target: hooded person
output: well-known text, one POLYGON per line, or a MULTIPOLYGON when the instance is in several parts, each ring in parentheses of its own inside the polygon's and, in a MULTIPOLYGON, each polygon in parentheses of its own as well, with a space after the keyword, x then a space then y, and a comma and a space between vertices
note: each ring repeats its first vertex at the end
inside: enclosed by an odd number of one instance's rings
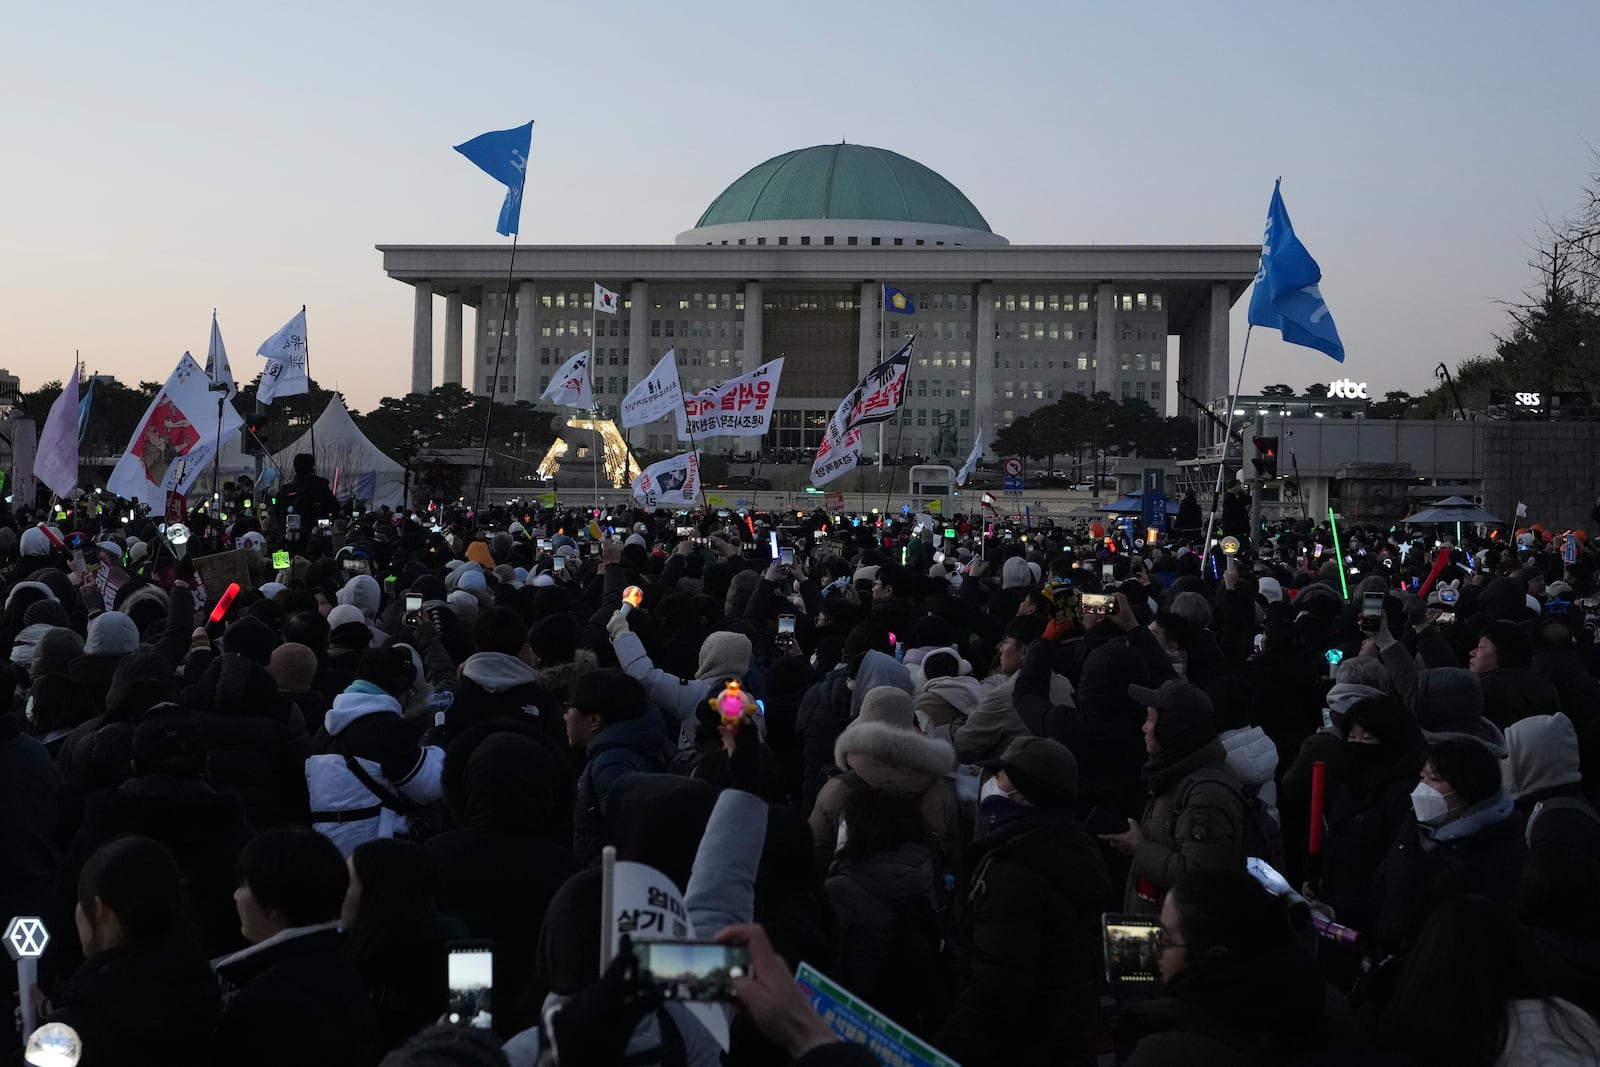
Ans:
POLYGON ((356 574, 337 593, 338 605, 351 605, 359 610, 363 619, 371 630, 370 647, 379 648, 388 640, 388 635, 378 628, 377 618, 382 602, 381 588, 375 578, 366 574, 356 574))
POLYGON ((1512 724, 1505 732, 1508 755, 1502 766, 1504 783, 1519 813, 1527 820, 1525 839, 1529 849, 1553 845, 1600 858, 1600 815, 1584 795, 1576 729, 1564 714, 1528 716, 1512 724))
POLYGON ((403 707, 420 679, 410 648, 371 649, 360 661, 357 680, 335 698, 303 764, 313 827, 332 839, 346 857, 362 842, 406 833, 442 795, 444 750, 424 743, 416 726, 404 717, 403 707))
POLYGON ((222 653, 214 658, 197 680, 183 689, 182 703, 193 710, 210 754, 209 774, 218 787, 236 789, 244 799, 248 818, 258 829, 303 820, 306 808, 302 765, 308 751, 308 731, 302 711, 293 701, 282 695, 267 668, 278 639, 271 629, 257 618, 247 616, 229 625, 222 636, 222 653))
POLYGON ((314 651, 305 645, 293 642, 286 642, 273 649, 267 669, 282 695, 300 707, 303 718, 317 722, 328 709, 329 703, 315 688, 319 665, 314 651))
POLYGON ((1100 973, 1100 915, 1113 907, 1115 893, 1098 845, 1071 814, 1078 802, 1079 766, 1068 748, 1051 739, 1030 736, 1012 740, 999 757, 986 763, 979 807, 978 832, 964 859, 961 945, 965 974, 958 1000, 931 1042, 959 1062, 1034 1065, 1092 1062, 1100 973))
POLYGON ((39 600, 29 605, 22 613, 22 627, 13 640, 10 655, 11 663, 27 672, 31 666, 34 649, 40 638, 52 628, 69 628, 70 622, 65 608, 52 597, 39 600))
MULTIPOLYGON (((22 695, 22 710, 28 733, 40 740, 54 757, 58 755, 70 734, 90 719, 93 710, 71 668, 74 662, 82 655, 83 643, 76 633, 62 626, 46 627, 29 650, 30 668, 28 689, 22 695)), ((54 606, 59 613, 60 607, 53 602, 44 602, 54 606)))
POLYGON ((944 870, 954 871, 965 841, 955 788, 949 776, 956 770, 955 752, 950 742, 918 733, 912 697, 900 688, 882 684, 867 691, 858 716, 835 740, 834 764, 844 772, 823 786, 809 817, 818 869, 826 869, 839 848, 846 800, 856 790, 870 789, 912 800, 922 820, 924 830, 942 851, 944 870))
POLYGON ((811 685, 801 699, 796 716, 796 727, 801 743, 801 812, 809 812, 818 792, 834 771, 832 759, 835 739, 853 718, 856 708, 851 680, 851 663, 870 651, 883 652, 889 648, 886 636, 869 627, 859 626, 849 631, 841 651, 842 661, 836 664, 818 663, 818 667, 825 672, 822 678, 811 685))
POLYGON ((564 710, 538 682, 522 617, 510 608, 496 607, 485 613, 473 630, 474 645, 480 650, 462 662, 449 699, 442 736, 451 740, 493 718, 528 720, 542 728, 542 734, 553 753, 562 754, 560 715, 564 710))
POLYGON ((942 727, 957 727, 977 712, 985 694, 981 683, 970 674, 971 667, 952 646, 923 649, 918 663, 910 668, 915 690, 914 698, 918 727, 925 733, 931 733, 942 727))
POLYGON ((1241 786, 1227 765, 1227 751, 1217 735, 1214 708, 1204 691, 1188 683, 1169 679, 1158 688, 1129 686, 1129 697, 1145 705, 1148 712, 1143 730, 1149 760, 1142 771, 1148 796, 1142 817, 1124 832, 1099 836, 1132 860, 1124 892, 1123 910, 1135 914, 1157 914, 1165 893, 1191 871, 1240 867, 1247 857, 1246 808, 1241 786))
POLYGON ((619 608, 605 625, 622 671, 643 685, 649 698, 680 725, 679 748, 693 748, 698 712, 710 697, 721 690, 729 679, 747 680, 752 664, 753 646, 749 637, 733 631, 717 631, 708 635, 700 650, 697 673, 693 679, 681 679, 654 666, 641 641, 629 628, 626 614, 619 608))
POLYGON ((1215 680, 1205 689, 1215 711, 1219 738, 1227 751, 1227 764, 1246 791, 1260 799, 1267 815, 1273 822, 1282 825, 1277 806, 1276 772, 1278 764, 1278 749, 1259 723, 1258 701, 1261 695, 1248 680, 1232 674, 1215 680))
MULTIPOLYGON (((487 734, 471 751, 463 772, 454 777, 446 770, 443 794, 456 828, 430 837, 424 845, 438 875, 438 908, 465 921, 472 938, 494 941, 493 987, 510 993, 494 1007, 495 1026, 503 1033, 514 1033, 538 1022, 537 1012, 524 1010, 516 996, 533 984, 539 932, 550 901, 575 867, 565 826, 569 824, 570 796, 561 793, 570 776, 543 743, 517 732, 502 730, 487 734)), ((447 764, 457 755, 453 747, 446 755, 447 764)))
POLYGON ((74 663, 73 671, 97 714, 103 709, 113 674, 123 657, 139 649, 139 633, 131 618, 120 612, 104 612, 91 621, 88 627, 83 656, 74 663))
POLYGON ((327 615, 328 634, 328 667, 335 672, 352 674, 365 651, 373 646, 373 629, 356 605, 342 604, 333 608, 327 615))

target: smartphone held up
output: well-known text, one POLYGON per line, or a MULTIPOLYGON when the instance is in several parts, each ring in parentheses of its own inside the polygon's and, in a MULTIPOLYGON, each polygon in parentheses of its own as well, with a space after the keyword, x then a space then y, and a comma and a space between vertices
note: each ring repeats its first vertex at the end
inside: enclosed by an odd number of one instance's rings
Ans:
POLYGON ((733 984, 735 979, 748 976, 750 972, 749 952, 744 946, 692 941, 634 941, 633 946, 640 980, 653 988, 663 999, 686 1001, 729 1001, 733 999, 733 984))

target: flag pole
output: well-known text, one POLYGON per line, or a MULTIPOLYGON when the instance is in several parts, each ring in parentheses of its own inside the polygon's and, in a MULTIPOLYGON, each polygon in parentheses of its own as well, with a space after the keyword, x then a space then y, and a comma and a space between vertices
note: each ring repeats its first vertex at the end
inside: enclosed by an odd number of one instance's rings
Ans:
MULTIPOLYGON (((309 361, 309 330, 307 327, 306 336, 303 340, 305 350, 304 354, 306 363, 305 370, 307 381, 307 396, 311 397, 311 375, 309 361)), ((309 412, 310 424, 309 431, 313 461, 313 467, 315 467, 316 453, 315 432, 316 412, 309 412)), ((305 314, 306 306, 302 304, 302 319, 305 314)))
MULTIPOLYGON (((912 351, 907 360, 905 373, 901 382, 901 394, 896 405, 895 413, 900 419, 896 440, 897 464, 888 480, 889 485, 886 495, 884 514, 888 516, 898 469, 898 464, 905 423, 906 413, 903 409, 909 385, 910 373, 915 362, 914 355, 914 340, 918 333, 913 333, 911 340, 913 344, 912 351)), ((882 432, 882 422, 879 426, 880 437, 882 432)))
POLYGON ((592 297, 591 302, 591 325, 588 369, 591 382, 591 430, 594 434, 598 453, 593 457, 595 510, 600 511, 600 495, 599 484, 601 468, 604 456, 604 440, 598 428, 601 408, 596 396, 594 369, 598 360, 597 331, 597 319, 598 309, 592 297))
POLYGON ((499 377, 498 373, 503 355, 514 273, 514 260, 520 234, 514 231, 510 252, 501 321, 497 339, 494 367, 489 388, 476 490, 473 511, 475 516, 481 508, 485 487, 485 473, 491 424, 499 377))
MULTIPOLYGON (((877 327, 877 364, 881 365, 883 358, 883 347, 884 321, 887 309, 886 305, 884 284, 880 282, 880 304, 877 327)), ((883 428, 880 422, 878 429, 878 465, 880 469, 880 487, 883 481, 884 462, 883 441, 883 428)))
MULTIPOLYGON (((1253 324, 1248 325, 1239 368, 1232 394, 1229 399, 1226 415, 1227 420, 1215 488, 1201 546, 1201 553, 1209 556, 1211 535, 1213 530, 1233 435, 1233 419, 1245 367, 1253 324)), ((1253 535, 1249 540, 1253 545, 1255 540, 1253 535)))

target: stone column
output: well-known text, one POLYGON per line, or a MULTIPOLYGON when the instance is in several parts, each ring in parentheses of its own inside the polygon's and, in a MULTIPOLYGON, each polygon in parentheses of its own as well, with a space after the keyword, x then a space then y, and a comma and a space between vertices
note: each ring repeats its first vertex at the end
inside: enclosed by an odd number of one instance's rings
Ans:
POLYGON ((460 291, 447 293, 446 298, 444 368, 443 379, 446 384, 462 384, 462 296, 460 291))
POLYGON ((1114 400, 1119 399, 1120 365, 1116 350, 1115 317, 1115 290, 1111 282, 1103 282, 1098 285, 1096 303, 1095 392, 1107 392, 1114 400))
POLYGON ((879 282, 863 281, 860 287, 860 299, 858 353, 858 376, 864 376, 879 361, 879 332, 882 319, 881 300, 882 288, 879 282))
MULTIPOLYGON (((643 281, 633 281, 629 291, 630 308, 629 313, 628 378, 630 388, 642 381, 652 368, 649 352, 649 299, 648 284, 643 281)), ((635 448, 642 447, 650 426, 642 424, 627 431, 628 442, 635 448)), ((676 433, 675 421, 668 419, 664 423, 672 428, 669 432, 676 433)))
MULTIPOLYGON (((483 378, 483 365, 486 353, 485 338, 488 309, 488 296, 486 292, 480 299, 474 317, 473 371, 472 376, 473 387, 477 389, 483 378)), ((466 386, 466 380, 461 383, 466 386)))
POLYGON ((411 392, 420 394, 429 392, 432 387, 433 322, 433 286, 431 280, 414 283, 415 294, 411 392))
POLYGON ((761 281, 746 281, 745 286, 743 369, 743 373, 750 373, 759 367, 763 361, 763 287, 761 281))
POLYGON ((1230 300, 1228 284, 1220 282, 1211 285, 1209 308, 1209 334, 1205 357, 1206 369, 1205 380, 1216 395, 1231 396, 1234 383, 1230 368, 1229 335, 1230 300))
POLYGON ((523 281, 518 286, 516 311, 517 325, 516 357, 514 365, 516 378, 514 397, 515 401, 536 402, 540 396, 537 356, 536 290, 533 281, 523 281))
POLYGON ((977 426, 988 425, 991 431, 990 438, 1002 428, 999 413, 1003 406, 995 386, 995 346, 994 287, 992 281, 980 281, 976 288, 972 384, 973 388, 972 406, 977 426))

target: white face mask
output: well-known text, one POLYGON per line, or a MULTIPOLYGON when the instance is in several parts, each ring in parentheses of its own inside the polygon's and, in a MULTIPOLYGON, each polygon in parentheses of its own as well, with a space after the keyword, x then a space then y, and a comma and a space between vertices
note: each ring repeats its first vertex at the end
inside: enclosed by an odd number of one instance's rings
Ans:
POLYGON ((1029 803, 1015 790, 1008 791, 1003 789, 996 775, 985 780, 980 788, 980 801, 993 796, 1001 796, 1018 803, 1025 804, 1029 803))
POLYGON ((1435 825, 1442 821, 1449 813, 1448 799, 1440 791, 1425 783, 1419 783, 1410 795, 1414 812, 1418 822, 1427 825, 1435 825))

